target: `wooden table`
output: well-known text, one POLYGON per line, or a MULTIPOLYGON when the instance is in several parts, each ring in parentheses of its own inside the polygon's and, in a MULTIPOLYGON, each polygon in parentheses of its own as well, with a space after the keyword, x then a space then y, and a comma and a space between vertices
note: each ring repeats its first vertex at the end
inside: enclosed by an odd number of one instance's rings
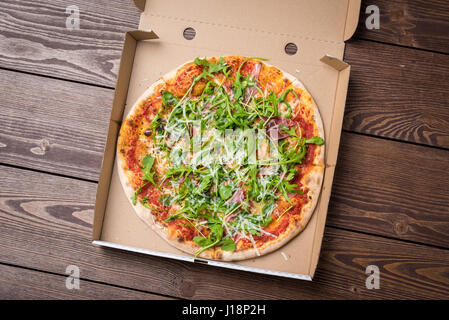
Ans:
POLYGON ((449 298, 449 2, 445 0, 375 0, 381 11, 380 30, 367 30, 365 9, 371 2, 363 0, 358 31, 346 46, 345 59, 352 67, 341 145, 319 265, 313 282, 245 273, 98 247, 91 245, 91 230, 96 189, 120 56, 125 31, 137 28, 139 12, 130 0, 25 0, 1 0, 0 8, 0 298, 52 298, 223 299, 376 299, 449 298), (81 30, 68 30, 65 25, 67 5, 78 5, 81 15, 81 30), (80 290, 65 289, 67 265, 77 265, 80 269, 80 290), (377 265, 380 270, 380 289, 368 290, 365 286, 367 265, 377 265))

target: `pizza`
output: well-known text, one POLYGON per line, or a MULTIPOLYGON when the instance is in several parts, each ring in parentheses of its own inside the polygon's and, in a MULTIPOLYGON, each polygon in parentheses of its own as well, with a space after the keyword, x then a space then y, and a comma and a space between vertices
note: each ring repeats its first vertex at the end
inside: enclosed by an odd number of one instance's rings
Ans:
POLYGON ((305 228, 313 213, 319 197, 324 173, 324 131, 319 111, 311 95, 295 77, 267 63, 265 59, 236 56, 200 58, 188 62, 168 73, 148 88, 132 107, 122 122, 117 144, 117 166, 121 184, 137 215, 157 233, 175 247, 196 257, 227 261, 243 260, 267 254, 287 243, 305 228))

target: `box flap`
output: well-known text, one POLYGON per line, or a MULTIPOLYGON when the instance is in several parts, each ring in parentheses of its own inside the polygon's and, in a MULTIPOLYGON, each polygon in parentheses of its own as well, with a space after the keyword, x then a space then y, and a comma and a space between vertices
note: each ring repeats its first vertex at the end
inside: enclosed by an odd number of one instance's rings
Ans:
POLYGON ((160 28, 159 24, 160 20, 176 22, 182 22, 185 27, 192 27, 219 26, 223 28, 231 28, 235 31, 241 33, 256 31, 260 33, 277 34, 284 37, 290 37, 292 41, 296 38, 304 38, 319 41, 326 41, 340 43, 350 38, 357 27, 361 0, 316 0, 312 1, 306 0, 294 0, 272 1, 249 0, 245 1, 233 0, 214 2, 206 0, 186 1, 178 1, 173 6, 173 1, 157 0, 149 1, 147 5, 145 0, 134 0, 137 7, 144 12, 141 16, 139 29, 152 29, 159 33, 160 28), (230 14, 222 14, 226 11, 230 14))
POLYGON ((344 41, 345 41, 351 38, 355 32, 358 24, 360 8, 361 6, 361 0, 349 0, 347 14, 346 22, 345 26, 344 41))
POLYGON ((321 61, 332 67, 338 71, 341 71, 350 66, 349 65, 343 61, 328 54, 327 54, 321 58, 320 61, 321 61))
POLYGON ((146 10, 145 9, 146 0, 134 0, 134 2, 137 8, 138 8, 142 11, 146 10))

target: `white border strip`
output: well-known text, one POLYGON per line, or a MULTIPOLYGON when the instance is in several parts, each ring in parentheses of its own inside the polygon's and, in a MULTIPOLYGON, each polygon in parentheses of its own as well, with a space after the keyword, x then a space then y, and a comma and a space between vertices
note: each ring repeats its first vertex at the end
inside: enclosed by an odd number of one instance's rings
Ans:
POLYGON ((303 280, 312 281, 311 277, 307 275, 283 272, 273 271, 264 269, 245 266, 238 265, 230 263, 222 262, 211 260, 199 259, 195 259, 192 257, 187 257, 175 254, 165 253, 160 252, 151 250, 138 248, 124 245, 117 244, 105 241, 97 240, 92 241, 93 245, 97 245, 114 248, 145 254, 190 262, 201 261, 196 263, 201 263, 223 268, 239 270, 263 274, 273 275, 278 276, 290 278, 303 280))

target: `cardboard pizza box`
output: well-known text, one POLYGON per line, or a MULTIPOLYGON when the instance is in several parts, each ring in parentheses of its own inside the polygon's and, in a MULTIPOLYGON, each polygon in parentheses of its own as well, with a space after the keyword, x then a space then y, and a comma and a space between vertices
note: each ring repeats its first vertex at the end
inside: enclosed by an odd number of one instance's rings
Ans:
POLYGON ((280 1, 240 0, 215 1, 201 0, 190 1, 134 0, 136 5, 142 12, 138 29, 126 33, 111 115, 108 134, 97 192, 93 229, 93 244, 98 245, 220 267, 307 280, 312 279, 318 262, 339 145, 350 70, 350 66, 343 61, 345 41, 352 36, 357 26, 361 0, 284 0, 280 1), (269 59, 269 63, 297 77, 306 87, 316 101, 323 120, 326 143, 325 160, 326 168, 320 198, 314 213, 305 230, 283 247, 267 255, 239 262, 222 262, 195 258, 170 245, 139 219, 124 192, 119 179, 115 161, 117 136, 123 118, 138 98, 149 86, 163 75, 182 64, 197 57, 228 55, 255 56, 269 59), (196 36, 190 40, 184 37, 186 28, 193 28, 196 36), (286 46, 298 48, 295 54, 286 54, 286 46))

